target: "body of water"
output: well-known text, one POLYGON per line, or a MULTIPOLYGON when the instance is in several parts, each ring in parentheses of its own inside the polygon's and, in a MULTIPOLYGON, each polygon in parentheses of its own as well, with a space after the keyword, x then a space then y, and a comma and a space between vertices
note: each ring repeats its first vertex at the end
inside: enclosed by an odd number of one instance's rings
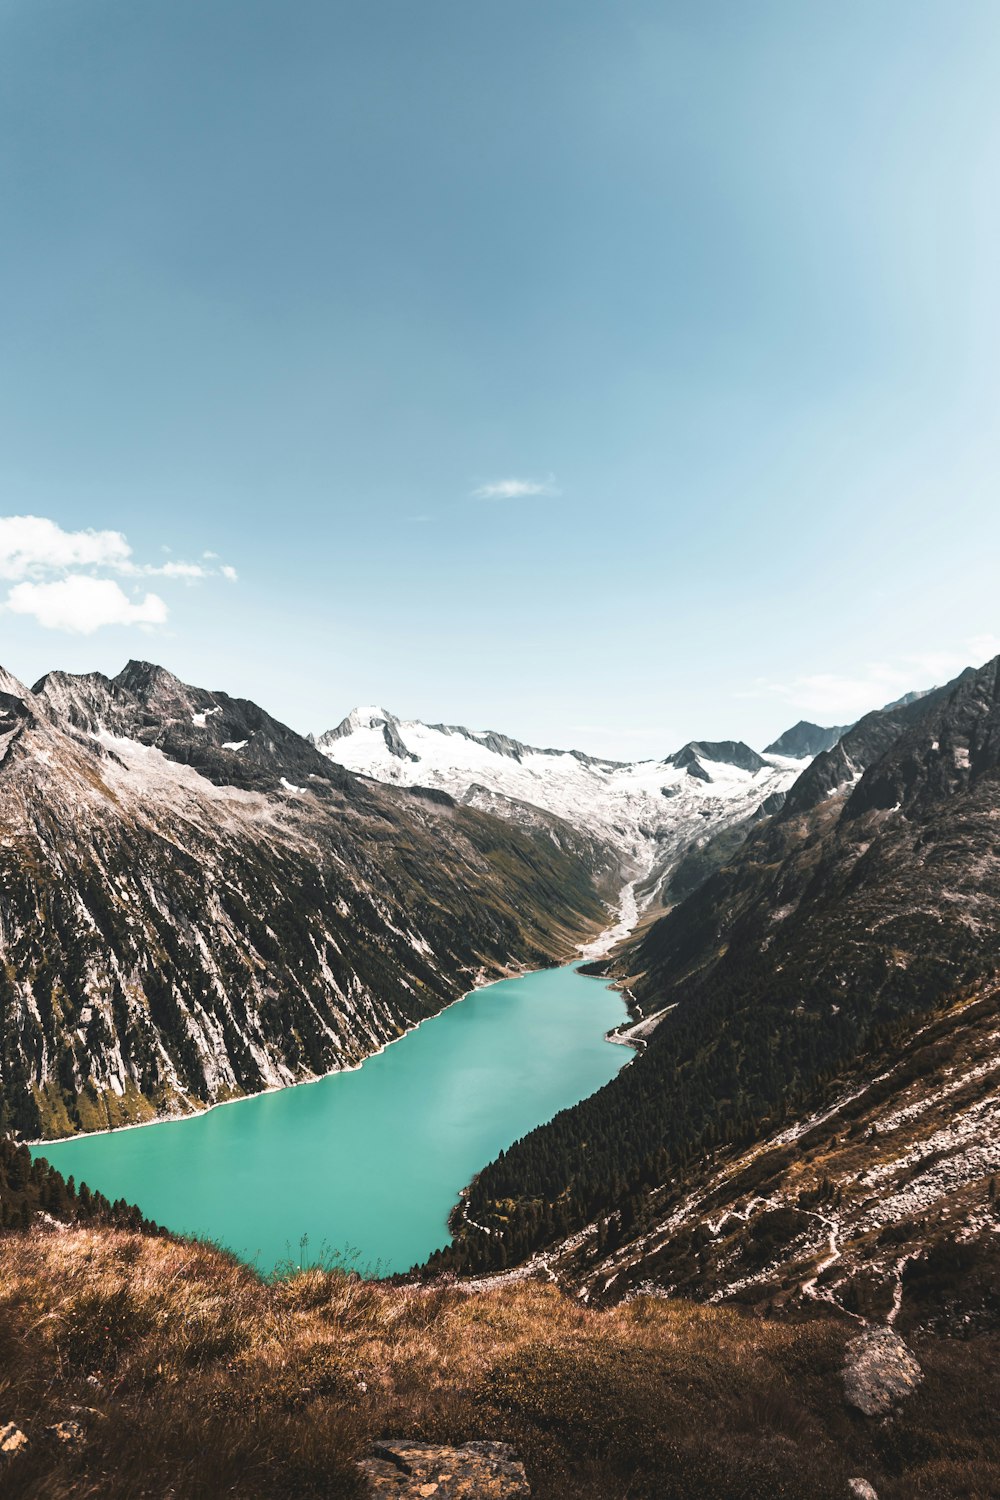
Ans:
POLYGON ((323 1249, 356 1252, 358 1269, 386 1273, 406 1270, 449 1241, 447 1219, 462 1186, 511 1142, 606 1084, 633 1055, 627 1048, 605 1041, 605 1033, 626 1018, 620 994, 571 966, 528 974, 484 987, 424 1023, 355 1070, 226 1105, 194 1117, 32 1148, 63 1172, 115 1199, 122 1197, 171 1230, 210 1236, 267 1273, 285 1260, 314 1262, 323 1249))

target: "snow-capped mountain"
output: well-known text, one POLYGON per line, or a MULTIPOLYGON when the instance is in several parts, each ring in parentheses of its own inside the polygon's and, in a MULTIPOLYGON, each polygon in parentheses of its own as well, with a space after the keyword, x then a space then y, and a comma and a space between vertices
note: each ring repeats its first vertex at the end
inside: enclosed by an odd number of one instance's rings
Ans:
POLYGON ((538 749, 494 731, 471 731, 463 727, 401 719, 379 706, 356 707, 338 726, 317 738, 316 747, 329 759, 353 771, 390 784, 442 788, 462 803, 522 821, 527 807, 541 809, 608 843, 620 859, 624 880, 645 880, 650 889, 672 870, 691 847, 701 845, 720 830, 751 818, 765 803, 771 811, 812 757, 759 754, 741 741, 690 742, 665 759, 625 763, 598 758, 573 750, 538 749))

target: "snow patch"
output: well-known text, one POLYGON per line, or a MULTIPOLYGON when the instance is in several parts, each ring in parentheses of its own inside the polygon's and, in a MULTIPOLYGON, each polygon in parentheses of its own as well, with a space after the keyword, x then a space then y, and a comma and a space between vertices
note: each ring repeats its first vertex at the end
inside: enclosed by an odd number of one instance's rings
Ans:
POLYGON ((204 728, 209 717, 223 713, 221 707, 217 706, 215 708, 201 712, 192 714, 191 718, 192 724, 196 727, 204 728))

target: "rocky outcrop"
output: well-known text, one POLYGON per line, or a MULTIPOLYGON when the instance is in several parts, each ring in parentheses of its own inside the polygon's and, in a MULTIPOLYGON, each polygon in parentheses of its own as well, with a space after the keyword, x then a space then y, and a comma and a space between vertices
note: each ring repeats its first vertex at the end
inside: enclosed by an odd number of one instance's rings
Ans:
POLYGON ((470 1442, 458 1447, 392 1440, 375 1444, 370 1457, 362 1461, 361 1468, 367 1478, 370 1495, 388 1500, 468 1500, 527 1500, 530 1492, 523 1465, 507 1444, 496 1442, 470 1442))
POLYGON ((914 1393, 922 1378, 921 1368, 902 1338, 889 1326, 866 1331, 850 1341, 845 1351, 846 1359, 843 1375, 846 1401, 868 1416, 880 1416, 892 1411, 902 1400, 914 1393))

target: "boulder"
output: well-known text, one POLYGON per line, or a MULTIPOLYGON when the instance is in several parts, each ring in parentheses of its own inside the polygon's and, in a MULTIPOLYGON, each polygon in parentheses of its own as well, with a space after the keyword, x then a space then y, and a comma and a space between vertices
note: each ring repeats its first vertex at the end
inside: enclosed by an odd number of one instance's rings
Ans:
POLYGON ((25 1433, 12 1422, 0 1424, 0 1456, 7 1457, 12 1456, 26 1448, 29 1441, 25 1433))
POLYGON ((866 1479, 858 1477, 848 1479, 848 1487, 852 1500, 878 1500, 878 1495, 874 1488, 866 1479))
POLYGON ((388 1439, 373 1445, 370 1455, 360 1466, 368 1481, 370 1495, 388 1500, 528 1500, 530 1492, 523 1466, 508 1445, 496 1442, 469 1442, 460 1447, 388 1439))
POLYGON ((843 1374, 846 1400, 866 1415, 875 1416, 889 1412, 903 1399, 913 1394, 922 1379, 920 1366, 901 1337, 891 1328, 883 1327, 867 1331, 848 1342, 843 1374))
POLYGON ((84 1440, 85 1434, 82 1425, 77 1420, 64 1420, 45 1428, 47 1434, 60 1442, 69 1446, 79 1446, 84 1440))

